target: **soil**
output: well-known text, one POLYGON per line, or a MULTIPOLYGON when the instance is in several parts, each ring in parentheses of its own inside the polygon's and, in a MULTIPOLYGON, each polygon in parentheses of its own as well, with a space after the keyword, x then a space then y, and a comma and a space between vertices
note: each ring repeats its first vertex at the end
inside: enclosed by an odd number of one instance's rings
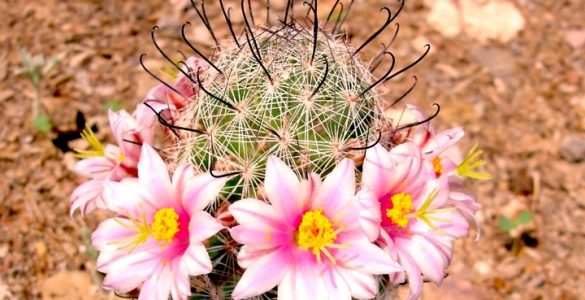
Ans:
MULTIPOLYGON (((585 26, 582 13, 585 9, 585 2, 578 0, 448 0, 434 1, 410 0, 398 19, 401 31, 390 49, 396 55, 398 66, 404 66, 423 54, 426 42, 433 47, 424 61, 386 85, 390 102, 412 84, 412 74, 418 77, 417 88, 404 101, 419 105, 431 115, 434 101, 441 104, 441 113, 433 122, 440 130, 458 125, 466 127, 466 136, 459 151, 464 152, 477 142, 485 152, 486 168, 493 176, 493 180, 466 182, 463 189, 477 197, 482 207, 480 215, 481 236, 477 242, 473 237, 457 243, 454 258, 442 288, 426 285, 423 299, 580 299, 585 292, 585 211, 585 26), (523 210, 535 216, 531 221, 510 231, 503 230, 499 223, 502 217, 513 218, 523 210)), ((155 24, 161 28, 159 42, 163 48, 189 50, 180 40, 180 26, 187 20, 193 24, 190 36, 199 49, 214 43, 187 1, 60 1, 56 0, 28 1, 5 0, 0 2, 0 114, 0 210, 0 299, 104 299, 116 297, 101 290, 88 237, 103 215, 95 212, 86 218, 69 215, 70 194, 83 180, 71 171, 75 159, 70 149, 82 144, 77 137, 76 119, 81 115, 98 127, 98 138, 109 139, 104 104, 115 102, 131 111, 156 82, 138 64, 138 55, 147 53, 146 63, 151 70, 160 70, 165 64, 150 40, 150 30, 155 24), (34 89, 29 80, 16 73, 21 64, 18 49, 48 57, 61 54, 64 59, 42 80, 42 106, 54 124, 53 132, 43 133, 31 125, 34 89)), ((382 25, 387 15, 378 9, 385 4, 395 11, 395 2, 357 0, 344 26, 353 45, 358 45, 382 25)), ((228 37, 229 32, 216 1, 207 1, 207 12, 218 37, 228 37)), ((391 38, 395 27, 391 26, 362 52, 362 57, 369 61, 391 38)), ((273 21, 276 25, 276 15, 282 16, 286 0, 271 0, 273 21)), ((238 1, 224 1, 231 7, 236 28, 241 28, 238 1)), ((267 13, 253 0, 256 22, 262 23, 267 13)), ((319 0, 323 20, 334 1, 319 0)), ((298 3, 296 12, 298 19, 304 19, 306 8, 298 3)), ((376 71, 381 76, 387 64, 386 60, 376 71)), ((406 289, 399 288, 396 296, 403 299, 406 289)))

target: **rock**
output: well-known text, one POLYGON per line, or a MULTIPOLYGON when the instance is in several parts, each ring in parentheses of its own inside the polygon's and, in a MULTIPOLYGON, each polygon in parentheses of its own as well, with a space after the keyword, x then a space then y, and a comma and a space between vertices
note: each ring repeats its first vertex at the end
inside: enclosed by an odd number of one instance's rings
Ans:
POLYGON ((506 43, 513 39, 524 27, 526 22, 524 17, 517 7, 511 2, 503 0, 474 0, 462 1, 446 0, 439 0, 433 1, 429 0, 425 2, 431 9, 426 19, 432 27, 437 30, 443 35, 447 37, 454 37, 463 31, 470 37, 481 42, 486 42, 491 39, 506 43))
POLYGON ((565 34, 565 38, 568 43, 574 48, 579 48, 585 45, 585 30, 568 30, 565 34))
POLYGON ((449 0, 438 0, 434 1, 430 1, 431 9, 427 17, 427 22, 436 30, 440 32, 443 36, 448 37, 454 37, 461 33, 461 24, 460 15, 456 5, 453 1, 449 0))
POLYGON ((481 42, 485 42, 490 39, 495 39, 505 43, 513 39, 525 26, 525 19, 518 9, 512 2, 501 0, 484 1, 474 0, 468 1, 461 1, 461 14, 463 17, 463 26, 467 34, 471 37, 481 42))
POLYGON ((559 153, 563 159, 569 162, 576 163, 583 161, 585 158, 585 138, 578 136, 568 136, 563 140, 559 149, 559 153))
POLYGON ((91 277, 87 272, 75 271, 70 271, 66 272, 60 272, 44 280, 40 285, 40 289, 43 300, 70 299, 90 300, 99 299, 98 295, 96 295, 95 290, 92 285, 91 277))

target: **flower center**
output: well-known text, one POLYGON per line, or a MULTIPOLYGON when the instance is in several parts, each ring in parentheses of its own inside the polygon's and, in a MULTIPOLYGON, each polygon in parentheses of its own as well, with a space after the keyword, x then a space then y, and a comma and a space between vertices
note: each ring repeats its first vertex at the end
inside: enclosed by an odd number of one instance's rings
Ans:
POLYGON ((432 161, 433 166, 436 177, 440 177, 443 172, 443 168, 441 164, 441 159, 437 155, 432 161))
POLYGON ((151 230, 153 238, 160 241, 165 241, 170 243, 175 236, 179 231, 179 216, 173 208, 162 208, 157 211, 154 216, 154 220, 151 226, 151 230))
POLYGON ((408 214, 410 214, 412 207, 412 196, 407 193, 399 193, 392 196, 390 200, 392 204, 392 208, 386 210, 386 215, 391 222, 397 226, 404 228, 406 228, 408 224, 409 220, 408 214))
POLYGON ((317 209, 315 210, 308 211, 303 214, 301 222, 296 233, 296 242, 299 247, 304 250, 308 250, 311 249, 313 254, 315 255, 319 263, 321 262, 321 252, 323 252, 328 259, 335 265, 335 260, 326 247, 338 248, 342 246, 334 243, 337 237, 338 233, 333 227, 332 222, 322 213, 322 209, 317 209))

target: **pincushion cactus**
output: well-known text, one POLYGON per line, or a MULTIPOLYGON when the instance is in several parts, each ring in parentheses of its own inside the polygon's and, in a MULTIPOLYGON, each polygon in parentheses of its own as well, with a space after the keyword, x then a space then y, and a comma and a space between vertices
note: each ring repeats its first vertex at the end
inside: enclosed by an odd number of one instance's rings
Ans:
MULTIPOLYGON (((470 196, 449 191, 453 175, 488 178, 487 174, 474 171, 483 164, 475 150, 459 166, 442 152, 464 136, 461 127, 437 134, 428 122, 439 114, 440 106, 427 118, 416 107, 408 106, 399 113, 385 111, 402 100, 412 88, 396 99, 384 99, 380 86, 420 62, 430 49, 428 45, 420 58, 395 71, 395 56, 385 48, 369 65, 361 59, 360 51, 388 27, 405 5, 402 0, 396 14, 386 7, 387 22, 355 49, 336 31, 347 16, 342 1, 336 1, 323 27, 318 18, 318 1, 306 2, 308 27, 294 20, 294 1, 288 0, 283 20, 276 26, 255 27, 249 2, 240 2, 245 26, 242 34, 238 36, 223 2, 219 2, 231 34, 231 39, 218 40, 206 15, 204 3, 191 2, 218 46, 213 57, 206 57, 185 37, 186 23, 182 28, 183 39, 199 58, 191 57, 175 63, 156 41, 157 26, 152 31, 153 44, 178 73, 173 83, 163 81, 140 61, 147 72, 160 81, 133 114, 122 114, 125 127, 114 126, 118 145, 136 154, 133 171, 118 177, 94 178, 73 192, 72 212, 80 208, 84 214, 96 207, 116 212, 117 217, 104 222, 91 238, 100 252, 98 270, 107 274, 104 287, 124 294, 140 288, 140 299, 182 299, 192 294, 199 298, 243 298, 263 295, 283 299, 315 297, 372 298, 379 294, 378 279, 385 278, 382 293, 389 286, 409 281, 412 299, 420 295, 423 278, 440 284, 451 257, 453 240, 467 235, 479 206, 470 196), (164 153, 170 178, 163 161, 151 145, 157 121, 175 138, 164 153), (136 260, 143 262, 141 255, 148 255, 148 265, 132 265, 132 271, 140 275, 131 278, 117 271, 136 260), (389 67, 380 78, 371 74, 385 56, 391 59, 389 67), (327 24, 339 6, 344 17, 327 24)), ((126 164, 126 156, 111 158, 101 152, 82 151, 80 166, 102 167, 104 160, 114 160, 104 172, 111 175, 114 166, 126 164), (85 154, 95 152, 99 160, 85 154)), ((90 131, 83 136, 95 137, 90 131)))
POLYGON ((309 172, 325 175, 343 158, 359 156, 360 148, 375 142, 382 127, 386 124, 382 111, 383 103, 375 89, 367 89, 373 84, 373 77, 363 64, 343 42, 321 33, 317 36, 315 45, 310 31, 289 27, 273 31, 267 30, 257 30, 253 32, 258 48, 258 55, 254 46, 249 47, 243 42, 239 47, 233 43, 225 46, 214 63, 223 74, 212 68, 207 69, 196 101, 192 101, 182 113, 177 123, 186 127, 196 128, 202 132, 191 133, 179 143, 175 150, 179 162, 190 162, 203 171, 214 170, 214 174, 237 173, 230 181, 225 191, 227 198, 255 197, 264 178, 266 159, 272 155, 279 157, 299 175, 309 172))

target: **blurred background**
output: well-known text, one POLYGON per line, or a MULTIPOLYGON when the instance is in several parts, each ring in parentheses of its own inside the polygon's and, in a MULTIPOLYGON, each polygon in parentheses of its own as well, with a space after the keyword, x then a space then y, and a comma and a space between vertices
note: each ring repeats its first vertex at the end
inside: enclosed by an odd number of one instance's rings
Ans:
MULTIPOLYGON (((433 45, 426 60, 386 85, 388 102, 411 86, 413 74, 418 76, 418 86, 403 102, 418 104, 427 113, 433 113, 432 102, 441 103, 441 113, 433 122, 440 130, 462 124, 468 133, 461 144, 462 152, 477 142, 483 149, 493 180, 466 184, 466 191, 476 196, 482 207, 480 215, 481 238, 458 241, 448 277, 441 288, 425 285, 424 299, 582 299, 585 292, 585 99, 585 0, 407 0, 405 9, 399 17, 400 33, 389 49, 397 56, 398 67, 407 65, 422 54, 426 43, 433 45)), ((150 30, 155 24, 161 28, 159 42, 164 49, 182 49, 189 54, 180 38, 180 25, 189 20, 193 25, 189 37, 201 50, 214 43, 188 0, 154 1, 83 0, 79 1, 48 0, 38 1, 0 0, 0 299, 113 299, 117 296, 100 291, 94 262, 96 254, 88 245, 88 236, 102 216, 98 213, 85 218, 68 216, 70 192, 84 180, 70 171, 75 159, 71 150, 80 144, 79 127, 86 121, 98 125, 98 138, 108 139, 107 108, 132 110, 156 82, 138 64, 140 53, 147 53, 146 65, 160 75, 168 68, 150 41, 150 30)), ((378 10, 384 5, 396 11, 398 0, 356 0, 343 26, 355 47, 385 23, 386 14, 378 10)), ((207 0, 207 12, 217 36, 229 37, 217 0, 207 0)), ((361 54, 369 62, 391 39, 396 28, 391 26, 361 54)), ((271 0, 273 25, 283 14, 286 0, 271 0)), ((264 0, 253 0, 256 23, 265 22, 264 0)), ((224 1, 233 8, 232 16, 237 28, 241 25, 238 1, 224 1)), ((326 18, 334 0, 318 0, 322 19, 326 18)), ((299 20, 306 16, 306 8, 299 2, 295 14, 299 20)), ((396 298, 404 299, 407 288, 398 288, 396 298)), ((377 75, 385 73, 388 62, 382 62, 377 75)), ((332 20, 345 17, 336 13, 332 20)), ((350 0, 343 0, 347 9, 350 0)))

